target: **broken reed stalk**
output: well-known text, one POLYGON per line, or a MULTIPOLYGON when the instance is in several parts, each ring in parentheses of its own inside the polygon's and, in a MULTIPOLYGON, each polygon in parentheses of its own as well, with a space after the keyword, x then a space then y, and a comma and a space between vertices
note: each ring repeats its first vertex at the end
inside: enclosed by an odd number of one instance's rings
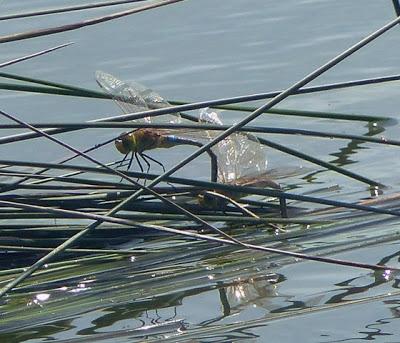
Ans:
MULTIPOLYGON (((86 189, 91 191, 96 190, 113 189, 118 189, 117 187, 113 186, 113 187, 102 185, 103 186, 89 185, 84 185, 86 184, 78 185, 55 185, 35 184, 19 184, 18 189, 44 190, 81 190, 86 189)), ((2 187, 6 188, 9 184, 7 183, 0 182, 0 187, 2 187)), ((69 183, 68 181, 64 181, 64 182, 69 183)), ((70 183, 74 183, 72 180, 70 183)), ((24 177, 26 176, 22 176, 20 177, 24 177)))
POLYGON ((31 59, 35 57, 43 55, 57 50, 68 46, 74 43, 72 42, 68 42, 70 43, 67 43, 60 45, 44 50, 28 55, 23 56, 6 62, 0 63, 0 68, 1 68, 27 60, 31 59))
MULTIPOLYGON (((340 265, 358 268, 363 268, 371 270, 380 270, 384 271, 389 270, 398 271, 400 269, 393 267, 381 265, 375 265, 344 260, 340 260, 326 257, 308 255, 301 253, 291 252, 283 250, 245 243, 237 243, 233 241, 201 234, 174 229, 163 226, 148 224, 142 224, 129 220, 103 215, 99 215, 67 210, 56 209, 52 209, 45 207, 30 205, 9 201, 4 201, 0 200, 1 205, 19 208, 25 208, 47 213, 62 213, 73 218, 83 218, 112 223, 137 227, 147 229, 152 229, 196 239, 225 244, 232 245, 247 249, 273 253, 309 260, 340 265)), ((40 267, 38 263, 40 260, 42 265, 49 261, 54 256, 65 250, 70 241, 75 241, 77 237, 81 237, 88 232, 88 228, 86 228, 63 243, 33 265, 24 273, 23 273, 0 290, 0 297, 4 295, 9 289, 25 279, 28 272, 30 275, 40 267)))
MULTIPOLYGON (((129 250, 123 249, 119 250, 113 249, 95 249, 73 248, 69 248, 71 249, 66 249, 65 253, 84 254, 111 254, 124 255, 143 254, 147 252, 144 250, 129 250)), ((0 245, 1 250, 9 251, 28 252, 43 252, 52 251, 54 248, 38 247, 24 246, 4 245, 0 245)))
MULTIPOLYGON (((84 88, 50 81, 33 78, 7 73, 0 72, 1 77, 13 79, 48 86, 50 87, 36 87, 24 85, 10 84, 0 83, 0 89, 16 90, 49 94, 96 98, 105 99, 110 99, 110 96, 101 92, 84 88)), ((247 106, 231 105, 234 104, 272 98, 281 93, 283 91, 274 91, 270 92, 205 101, 193 103, 169 100, 170 104, 176 104, 170 112, 161 113, 165 114, 185 111, 207 107, 218 108, 240 111, 254 111, 255 109, 247 106)), ((294 115, 317 118, 372 122, 377 121, 390 120, 391 117, 365 115, 361 115, 338 113, 309 111, 289 109, 275 109, 273 108, 264 112, 268 113, 286 115, 294 115)), ((308 94, 316 92, 380 83, 400 80, 400 75, 390 75, 388 76, 350 81, 346 82, 328 84, 311 87, 304 87, 294 92, 293 95, 308 94)), ((157 115, 156 111, 143 117, 157 115)))
MULTIPOLYGON (((167 182, 196 186, 209 189, 221 190, 228 193, 233 192, 258 195, 269 196, 277 198, 281 196, 291 200, 313 203, 336 207, 340 207, 359 210, 367 212, 383 214, 395 216, 400 216, 400 212, 362 205, 308 196, 301 195, 269 189, 265 189, 250 187, 225 184, 174 177, 168 177, 164 180, 167 182)), ((67 170, 77 170, 96 173, 112 175, 113 173, 107 170, 91 167, 72 165, 63 165, 51 163, 18 161, 4 160, 0 160, 0 164, 7 165, 15 165, 27 167, 32 167, 67 170)), ((151 174, 145 174, 137 172, 128 171, 124 173, 134 178, 146 178, 150 180, 156 179, 159 175, 151 174)), ((126 196, 130 196, 135 191, 125 191, 127 192, 126 196)))
MULTIPOLYGON (((36 122, 28 124, 40 129, 54 128, 79 130, 86 129, 107 129, 114 128, 127 129, 144 128, 167 129, 174 129, 179 134, 178 130, 182 130, 185 134, 185 129, 196 130, 222 131, 228 129, 230 125, 193 124, 185 123, 175 124, 128 122, 124 123, 104 122, 87 122, 83 123, 75 122, 56 122, 52 123, 48 122, 36 122)), ((361 142, 367 142, 386 145, 400 146, 400 141, 381 137, 380 138, 350 134, 337 133, 333 132, 327 132, 311 130, 273 127, 257 126, 248 126, 237 130, 237 132, 252 133, 280 134, 285 135, 295 135, 316 137, 333 139, 333 138, 353 140, 361 142)), ((21 127, 17 124, 1 124, 0 129, 17 129, 21 127)))
POLYGON ((74 30, 112 20, 133 14, 163 6, 173 4, 184 0, 163 0, 155 3, 146 5, 128 10, 119 12, 105 16, 95 18, 71 24, 65 25, 44 29, 40 29, 8 35, 0 36, 0 43, 4 43, 9 42, 42 36, 74 30))
MULTIPOLYGON (((46 180, 47 181, 56 181, 61 183, 76 184, 81 188, 86 187, 113 189, 113 188, 121 190, 122 189, 133 189, 131 185, 122 184, 117 182, 106 181, 100 180, 92 180, 85 178, 81 178, 66 176, 55 176, 39 174, 29 173, 24 173, 8 171, 1 171, 0 176, 14 177, 25 178, 26 180, 33 179, 37 179, 40 181, 46 180)), ((47 185, 43 185, 43 182, 35 182, 37 183, 26 184, 22 184, 18 185, 18 189, 29 188, 46 189, 47 185)), ((9 183, 0 182, 0 189, 8 187, 9 183)), ((57 185, 53 187, 57 187, 61 185, 57 185)), ((68 187, 74 187, 69 185, 68 187)))
MULTIPOLYGON (((43 131, 49 134, 54 134, 70 132, 84 128, 97 127, 104 127, 103 124, 106 125, 110 124, 110 127, 118 127, 118 125, 112 126, 112 123, 128 122, 132 120, 142 119, 151 116, 157 116, 167 114, 176 113, 175 109, 181 108, 186 105, 159 109, 139 112, 132 114, 121 115, 93 120, 83 123, 65 123, 66 127, 56 128, 50 128, 43 131)), ((38 134, 29 132, 29 133, 16 134, 0 138, 0 144, 6 144, 14 142, 18 142, 26 140, 41 137, 38 134)), ((132 123, 124 124, 129 127, 140 127, 141 123, 132 123)), ((6 124, 5 128, 13 128, 13 124, 6 124)), ((183 127, 189 127, 189 124, 179 124, 183 127)), ((40 125, 46 126, 46 124, 37 123, 40 125)), ((159 125, 157 124, 150 124, 149 127, 153 127, 150 125, 159 125)), ((120 127, 126 127, 122 123, 120 127)), ((59 127, 56 123, 54 127, 59 127)), ((268 131, 268 128, 264 129, 268 131)))
MULTIPOLYGON (((31 177, 27 176, 23 177, 19 180, 4 187, 0 189, 0 193, 15 189, 22 183, 26 181, 31 177)), ((102 143, 97 144, 94 146, 84 150, 80 153, 88 154, 87 153, 97 149, 112 142, 114 139, 113 140, 109 140, 102 143)), ((79 156, 79 154, 75 154, 71 156, 58 162, 60 164, 62 164, 71 160, 79 156)), ((46 168, 35 172, 34 175, 40 175, 48 171, 50 169, 46 168)), ((107 167, 111 167, 117 163, 113 162, 111 163, 106 164, 107 167)), ((65 176, 70 176, 75 174, 79 174, 80 172, 76 173, 73 173, 69 175, 65 176)), ((48 181, 52 181, 54 179, 49 177, 48 181)), ((46 178, 45 180, 42 180, 42 182, 46 182, 46 178)), ((36 181, 37 184, 40 181, 36 181)))
MULTIPOLYGON (((198 102, 189 104, 157 109, 138 112, 109 117, 88 121, 89 123, 96 122, 122 122, 150 117, 161 116, 159 115, 169 114, 191 110, 207 107, 211 107, 215 105, 228 104, 235 103, 234 98, 229 98, 227 99, 221 99, 210 101, 198 102)), ((24 133, 0 138, 0 144, 4 144, 12 142, 20 141, 41 136, 36 133, 32 132, 30 133, 24 133)), ((388 118, 368 116, 358 116, 358 120, 354 115, 349 115, 353 120, 376 121, 388 119, 388 118)), ((44 131, 49 134, 63 133, 73 131, 75 129, 48 129, 44 131)), ((331 117, 328 112, 323 115, 317 117, 329 119, 331 117)), ((66 90, 55 88, 49 88, 53 91, 69 92, 66 90)), ((345 119, 342 115, 336 114, 341 118, 336 118, 336 119, 345 119)), ((102 94, 101 98, 111 98, 103 94, 102 94)), ((310 116, 316 117, 315 111, 314 113, 310 113, 310 116)), ((302 111, 300 115, 304 117, 305 111, 302 111)), ((0 72, 0 76, 4 76, 6 74, 0 72)), ((95 92, 97 98, 99 93, 99 92, 95 92)), ((262 113, 266 113, 267 110, 263 110, 262 113)), ((88 96, 87 93, 83 96, 88 96)), ((24 78, 20 76, 17 78, 24 78)), ((332 119, 335 119, 333 115, 332 119)))
MULTIPOLYGON (((332 223, 332 220, 331 220, 300 218, 299 217, 293 218, 267 217, 256 218, 242 215, 217 215, 202 214, 198 215, 205 220, 216 222, 235 222, 239 223, 262 224, 270 223, 286 225, 295 224, 301 225, 326 224, 332 223)), ((136 221, 159 221, 164 220, 182 222, 187 222, 188 220, 186 216, 179 214, 153 213, 143 213, 130 213, 116 216, 119 218, 128 219, 136 221)), ((17 231, 27 229, 31 229, 32 227, 40 229, 47 230, 53 226, 49 224, 46 226, 38 224, 37 225, 31 224, 21 224, 15 228, 10 225, 0 226, 0 231, 4 230, 4 229, 17 231)), ((81 229, 77 227, 76 230, 81 229)), ((36 205, 31 203, 29 204, 36 205)))
POLYGON ((353 179, 372 186, 384 186, 378 182, 363 176, 337 166, 331 163, 324 161, 303 153, 297 150, 292 149, 282 145, 263 138, 259 138, 260 143, 268 146, 275 149, 297 157, 315 164, 323 167, 329 170, 335 171, 341 174, 349 177, 353 179))
MULTIPOLYGON (((386 76, 348 81, 308 87, 304 87, 294 92, 293 95, 299 95, 310 94, 318 92, 343 89, 359 86, 378 84, 386 82, 399 81, 400 79, 400 75, 398 74, 386 76)), ((232 99, 232 103, 237 103, 244 102, 246 99, 250 99, 246 101, 261 100, 274 97, 281 93, 284 90, 276 91, 251 95, 240 96, 232 99)), ((255 110, 244 106, 233 106, 229 104, 222 104, 218 105, 212 106, 209 107, 238 111, 249 111, 251 112, 255 110)), ((284 114, 288 111, 295 111, 297 110, 272 109, 267 111, 269 113, 284 114)), ((336 118, 332 118, 330 119, 349 119, 354 115, 344 113, 342 118, 341 117, 343 115, 339 114, 336 118)), ((170 104, 179 105, 188 104, 188 102, 181 101, 169 100, 170 104)), ((369 117, 369 116, 363 116, 355 115, 353 120, 360 120, 362 121, 369 117)), ((370 116, 371 119, 371 121, 390 119, 390 118, 370 116)), ((312 112, 305 111, 305 116, 309 116, 314 113, 312 112)))
POLYGON ((13 14, 2 16, 0 16, 0 21, 25 18, 35 16, 40 16, 45 15, 62 13, 82 10, 106 7, 137 2, 144 1, 146 0, 120 0, 118 1, 112 1, 95 3, 83 5, 71 6, 59 8, 37 11, 28 12, 24 13, 13 14))
MULTIPOLYGON (((41 85, 48 86, 43 88, 54 92, 53 94, 57 95, 57 90, 66 90, 71 92, 65 94, 71 95, 76 94, 76 96, 97 98, 102 99, 110 99, 110 96, 102 92, 98 91, 70 85, 51 81, 29 77, 10 73, 0 72, 0 77, 2 77, 14 80, 27 82, 41 85)), ((31 86, 30 85, 32 93, 35 89, 35 87, 31 86)), ((29 91, 29 86, 27 86, 27 91, 29 91)), ((20 84, 12 84, 17 86, 20 84)), ((37 90, 41 90, 40 86, 37 90)))

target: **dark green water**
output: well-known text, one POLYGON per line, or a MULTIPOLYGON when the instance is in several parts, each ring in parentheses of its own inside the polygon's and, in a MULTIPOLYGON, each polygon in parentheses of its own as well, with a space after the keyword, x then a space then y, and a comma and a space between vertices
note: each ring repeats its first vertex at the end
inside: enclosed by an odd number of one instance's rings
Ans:
MULTIPOLYGON (((0 340, 14 342, 68 341, 121 342, 148 340, 208 342, 248 341, 253 342, 327 342, 358 341, 397 342, 400 334, 398 318, 400 298, 396 276, 356 269, 295 260, 253 252, 239 251, 198 242, 188 244, 184 239, 160 238, 150 242, 139 236, 123 246, 158 249, 157 253, 132 257, 104 257, 52 266, 4 299, 0 306, 0 340)), ((382 0, 334 1, 208 1, 188 0, 178 4, 76 31, 24 41, 0 45, 2 61, 71 41, 73 46, 46 56, 8 67, 6 71, 95 89, 94 71, 105 70, 125 80, 136 80, 155 89, 170 100, 203 100, 284 89, 395 17, 391 2, 382 0)), ((384 216, 362 215, 334 225, 289 228, 287 235, 276 237, 263 228, 256 228, 250 239, 256 243, 374 264, 383 263, 398 267, 398 220, 384 216)), ((387 186, 382 192, 386 196, 399 191, 399 148, 347 141, 270 135, 269 138, 379 181, 387 186)), ((283 108, 389 116, 398 121, 399 83, 391 83, 292 97, 278 105, 283 108)), ((0 91, 1 109, 31 122, 58 121, 80 121, 118 114, 118 109, 112 102, 0 91)), ((346 201, 357 201, 370 197, 371 193, 366 185, 275 151, 268 150, 269 166, 283 171, 293 167, 297 175, 280 179, 282 185, 293 192, 346 201)), ((388 75, 399 73, 398 63, 400 27, 394 29, 314 81, 313 85, 388 75)), ((399 139, 399 124, 374 124, 265 115, 256 121, 264 126, 303 128, 399 139)), ((36 140, 34 144, 0 145, 0 159, 31 159, 35 161, 54 161, 69 154, 45 140, 36 140)), ((119 8, 11 21, 0 22, 2 34, 58 25, 117 11, 119 8)), ((118 130, 90 130, 59 136, 81 148, 114 136, 118 130)), ((0 4, 1 14, 54 6, 54 1, 4 1, 0 4)), ((205 159, 199 159, 176 175, 207 179, 205 159)), ((188 149, 168 150, 167 166, 181 159, 188 149)), ((115 151, 109 148, 98 155, 104 162, 116 159, 115 151)), ((221 115, 227 123, 239 120, 243 114, 225 112, 221 115)), ((151 155, 164 161, 166 152, 160 150, 151 155)), ((394 210, 400 208, 397 200, 386 205, 394 210)), ((248 234, 236 228, 235 235, 249 238, 248 234)), ((310 205, 292 202, 303 209, 310 205)), ((344 211, 336 215, 341 218, 349 215, 344 211)), ((8 122, 0 117, 0 125, 8 122)))

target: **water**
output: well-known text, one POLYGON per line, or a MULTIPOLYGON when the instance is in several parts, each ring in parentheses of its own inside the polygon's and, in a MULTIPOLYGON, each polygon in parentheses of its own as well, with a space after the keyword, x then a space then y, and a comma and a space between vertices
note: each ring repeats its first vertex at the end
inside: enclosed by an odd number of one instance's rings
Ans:
MULTIPOLYGON (((109 257, 67 263, 61 270, 52 265, 34 279, 36 285, 28 285, 9 295, 2 307, 1 338, 6 341, 40 342, 46 339, 88 341, 135 341, 146 337, 150 340, 219 342, 226 341, 290 341, 325 342, 372 340, 385 342, 395 341, 398 334, 399 295, 397 276, 311 262, 298 263, 291 259, 250 252, 239 252, 198 242, 188 245, 182 239, 160 238, 151 242, 139 238, 125 243, 126 247, 158 248, 159 252, 143 256, 109 257), (70 272, 79 276, 71 279, 70 272)), ((71 41, 75 43, 72 47, 7 68, 8 72, 96 89, 94 71, 103 70, 126 80, 136 80, 155 89, 169 99, 184 100, 203 100, 284 89, 393 18, 394 12, 390 1, 239 1, 203 1, 184 2, 76 31, 1 45, 2 61, 71 41)), ((312 226, 308 231, 298 227, 292 227, 284 243, 274 243, 275 237, 262 229, 255 230, 251 241, 350 260, 398 266, 397 221, 383 216, 363 216, 354 223, 343 222, 332 226, 312 226)), ((274 135, 269 138, 339 165, 385 184, 384 195, 395 193, 400 186, 396 171, 400 166, 398 148, 365 143, 274 135)), ((385 84, 291 97, 278 105, 283 108, 390 116, 398 120, 398 81, 385 84)), ((1 109, 31 122, 60 121, 80 121, 118 114, 118 109, 112 102, 1 91, 1 109)), ((284 186, 299 194, 311 194, 344 201, 357 201, 371 196, 369 188, 361 183, 275 151, 268 150, 269 166, 279 168, 306 166, 308 172, 280 180, 284 186)), ((399 27, 394 29, 314 81, 313 85, 394 74, 398 73, 399 27)), ((257 120, 258 124, 275 127, 288 127, 372 135, 396 139, 399 135, 399 125, 374 126, 367 123, 309 119, 268 115, 257 120)), ((37 161, 55 161, 68 153, 44 140, 36 140, 34 144, 1 145, 0 159, 31 159, 37 161)), ((112 12, 117 8, 0 23, 3 34, 68 23, 112 12)), ((118 130, 90 130, 78 133, 59 136, 80 148, 115 136, 118 130)), ((177 175, 206 179, 204 160, 200 159, 177 175)), ((26 11, 28 1, 0 3, 2 14, 26 11)), ((176 162, 188 150, 168 150, 170 164, 176 162)), ((226 111, 222 115, 226 122, 238 121, 243 115, 226 111)), ((101 152, 103 162, 116 159, 116 151, 109 149, 101 152)), ((54 6, 53 2, 45 0, 29 4, 33 9, 54 6)), ((156 151, 152 156, 165 160, 165 151, 156 151)), ((400 207, 397 201, 388 204, 394 209, 400 207)), ((236 234, 249 236, 237 229, 236 234)), ((9 121, 0 118, 0 125, 9 121)))

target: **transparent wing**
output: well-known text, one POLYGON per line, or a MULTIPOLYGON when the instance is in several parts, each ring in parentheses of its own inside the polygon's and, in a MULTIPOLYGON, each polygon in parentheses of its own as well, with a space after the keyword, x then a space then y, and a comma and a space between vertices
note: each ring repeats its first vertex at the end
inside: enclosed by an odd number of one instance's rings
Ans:
POLYGON ((109 74, 105 73, 101 71, 96 71, 96 80, 99 85, 104 91, 112 96, 114 100, 122 110, 125 113, 132 113, 140 111, 148 110, 149 108, 140 93, 138 85, 130 85, 120 80, 109 74))
MULTIPOLYGON (((167 107, 172 106, 157 93, 150 89, 136 82, 129 82, 129 83, 122 81, 111 75, 101 71, 96 71, 96 80, 100 87, 107 93, 111 95, 113 99, 118 105, 124 113, 133 113, 142 111, 167 107)), ((144 121, 148 122, 171 123, 180 123, 180 114, 174 114, 172 115, 168 115, 158 116, 153 118, 149 117, 144 118, 144 121)))
MULTIPOLYGON (((218 162, 218 179, 220 182, 229 183, 233 182, 238 179, 246 177, 256 177, 266 172, 267 164, 267 160, 262 146, 258 141, 255 136, 248 134, 241 134, 233 134, 217 144, 212 150, 216 154, 218 162)), ((222 125, 222 123, 217 112, 210 109, 202 109, 200 112, 200 121, 206 123, 218 125, 222 125)), ((212 139, 215 134, 210 132, 209 135, 209 139, 212 139)))

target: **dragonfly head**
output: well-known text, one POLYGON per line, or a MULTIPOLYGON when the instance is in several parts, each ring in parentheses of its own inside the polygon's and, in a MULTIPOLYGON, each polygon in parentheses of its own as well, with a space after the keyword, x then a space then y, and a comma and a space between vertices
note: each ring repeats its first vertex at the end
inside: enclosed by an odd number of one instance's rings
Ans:
POLYGON ((136 140, 134 134, 129 132, 125 132, 119 136, 115 141, 115 145, 117 149, 120 153, 125 154, 129 153, 131 151, 135 151, 135 148, 134 150, 136 140))

